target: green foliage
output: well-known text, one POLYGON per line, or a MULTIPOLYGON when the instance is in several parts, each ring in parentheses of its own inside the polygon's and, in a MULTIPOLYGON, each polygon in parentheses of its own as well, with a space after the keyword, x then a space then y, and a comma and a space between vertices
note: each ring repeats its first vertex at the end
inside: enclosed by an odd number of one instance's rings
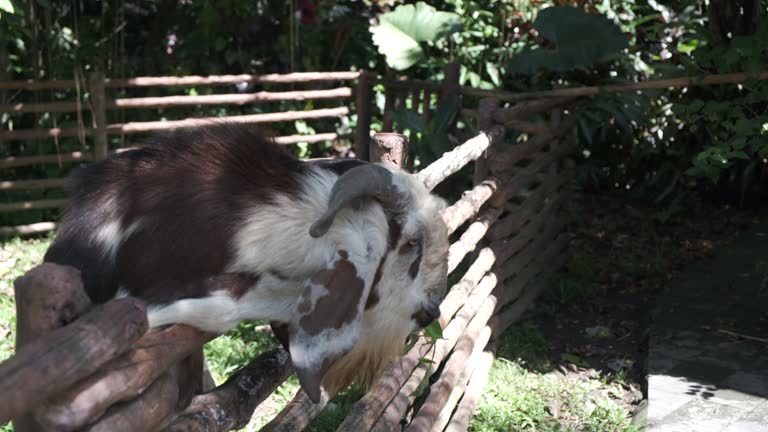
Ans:
POLYGON ((410 132, 409 156, 417 162, 416 166, 426 166, 438 158, 452 146, 449 136, 450 129, 460 109, 459 96, 453 95, 440 100, 430 119, 429 123, 425 124, 423 118, 413 110, 401 110, 393 113, 393 119, 396 124, 410 132))
POLYGON ((408 4, 399 6, 392 12, 382 14, 379 18, 379 24, 369 27, 374 43, 385 57, 389 66, 397 70, 405 70, 423 59, 425 54, 419 43, 426 42, 433 43, 449 35, 461 30, 461 23, 457 14, 439 11, 423 2, 419 2, 414 5, 408 4))
POLYGON ((627 39, 622 33, 620 28, 603 16, 585 13, 584 9, 573 7, 552 7, 541 10, 533 24, 539 35, 555 45, 553 49, 532 49, 528 47, 510 59, 510 72, 516 73, 531 74, 543 69, 559 72, 565 72, 578 68, 589 67, 596 63, 609 59, 627 47, 627 39))

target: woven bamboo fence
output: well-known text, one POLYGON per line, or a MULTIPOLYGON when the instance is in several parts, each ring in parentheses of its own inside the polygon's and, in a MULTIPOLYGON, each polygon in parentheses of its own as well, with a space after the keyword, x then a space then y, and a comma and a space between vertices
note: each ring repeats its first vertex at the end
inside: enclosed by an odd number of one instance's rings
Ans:
MULTIPOLYGON (((442 213, 452 239, 449 255, 449 274, 461 272, 441 306, 443 338, 432 344, 424 337, 383 373, 368 393, 353 406, 338 431, 465 431, 480 396, 493 361, 493 339, 522 315, 566 259, 568 237, 562 205, 567 199, 573 167, 566 159, 573 146, 573 120, 562 108, 571 98, 528 102, 501 109, 497 99, 483 99, 476 112, 480 132, 416 174, 431 190, 469 164, 474 166, 474 185, 442 213), (429 385, 417 402, 415 392, 426 381, 429 385)), ((117 299, 101 305, 92 305, 83 291, 78 271, 71 268, 43 263, 15 281, 17 309, 17 354, 0 366, 0 425, 13 418, 17 432, 52 430, 126 431, 153 430, 180 431, 228 431, 246 426, 255 408, 292 373, 289 355, 280 349, 263 353, 217 388, 204 375, 202 345, 216 337, 182 325, 147 332, 146 306, 134 298, 117 299)), ((300 431, 324 408, 327 398, 314 406, 300 389, 290 403, 262 431, 300 431)), ((376 135, 372 149, 378 159, 390 160, 405 168, 406 140, 400 135, 376 135)), ((445 95, 450 88, 435 89, 445 95)))

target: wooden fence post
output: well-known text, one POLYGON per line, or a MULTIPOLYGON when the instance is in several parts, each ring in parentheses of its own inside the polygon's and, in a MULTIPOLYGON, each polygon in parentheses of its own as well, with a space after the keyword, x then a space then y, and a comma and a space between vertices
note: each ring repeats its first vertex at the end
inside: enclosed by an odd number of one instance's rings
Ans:
MULTIPOLYGON (((488 132, 493 128, 495 121, 493 117, 494 113, 498 106, 499 100, 495 98, 484 98, 479 101, 478 114, 479 130, 483 132, 488 132)), ((491 147, 483 153, 485 154, 476 160, 473 182, 475 185, 479 184, 487 178, 489 171, 487 164, 488 156, 489 152, 493 152, 491 147)))
POLYGON ((373 137, 372 161, 379 161, 393 164, 401 169, 405 169, 407 163, 408 149, 408 140, 405 135, 397 133, 376 133, 373 137))
MULTIPOLYGON (((461 106, 461 97, 460 74, 460 65, 456 62, 451 62, 444 67, 444 77, 441 84, 440 97, 443 100, 449 97, 454 96, 458 97, 459 101, 459 109, 461 106)), ((456 132, 455 131, 458 116, 458 112, 448 131, 450 133, 456 132)))
POLYGON ((94 125, 94 159, 99 160, 106 159, 108 152, 107 121, 106 99, 105 92, 105 79, 103 73, 99 72, 95 72, 91 77, 90 82, 92 113, 94 125))
POLYGON ((355 145, 356 157, 362 160, 370 161, 370 139, 371 117, 371 94, 372 90, 370 77, 367 71, 361 69, 356 88, 356 103, 357 123, 355 145))

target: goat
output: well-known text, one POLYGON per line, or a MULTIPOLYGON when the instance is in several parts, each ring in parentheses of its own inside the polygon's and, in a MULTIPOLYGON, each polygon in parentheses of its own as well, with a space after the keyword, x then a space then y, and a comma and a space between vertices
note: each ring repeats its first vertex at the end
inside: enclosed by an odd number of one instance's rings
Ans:
POLYGON ((245 320, 268 320, 289 353, 301 385, 311 400, 317 404, 323 391, 336 391, 353 379, 369 385, 389 360, 401 355, 407 335, 439 318, 439 305, 447 291, 448 234, 440 213, 446 202, 430 193, 414 176, 390 166, 351 159, 332 161, 301 161, 259 131, 235 124, 213 123, 208 127, 178 130, 154 136, 140 146, 77 170, 72 176, 70 199, 44 260, 80 269, 87 295, 96 303, 131 295, 147 301, 150 328, 181 322, 209 332, 223 333, 245 320))

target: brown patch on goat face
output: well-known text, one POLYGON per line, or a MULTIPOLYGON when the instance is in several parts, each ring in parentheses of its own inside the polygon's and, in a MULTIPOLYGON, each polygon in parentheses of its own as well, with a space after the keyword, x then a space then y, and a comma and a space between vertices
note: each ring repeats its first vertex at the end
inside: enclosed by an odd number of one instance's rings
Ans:
MULTIPOLYGON (((354 321, 364 288, 364 281, 358 277, 356 268, 348 259, 347 251, 339 250, 340 258, 332 268, 323 270, 312 277, 311 283, 325 287, 327 294, 318 299, 313 310, 302 317, 299 323, 302 329, 309 335, 316 335, 328 328, 340 328, 346 324, 354 321)), ((305 287, 305 293, 311 290, 311 286, 305 287)))
POLYGON ((303 292, 301 302, 298 307, 298 311, 303 314, 308 313, 311 309, 312 304, 311 299, 311 291, 312 287, 308 285, 303 292))

